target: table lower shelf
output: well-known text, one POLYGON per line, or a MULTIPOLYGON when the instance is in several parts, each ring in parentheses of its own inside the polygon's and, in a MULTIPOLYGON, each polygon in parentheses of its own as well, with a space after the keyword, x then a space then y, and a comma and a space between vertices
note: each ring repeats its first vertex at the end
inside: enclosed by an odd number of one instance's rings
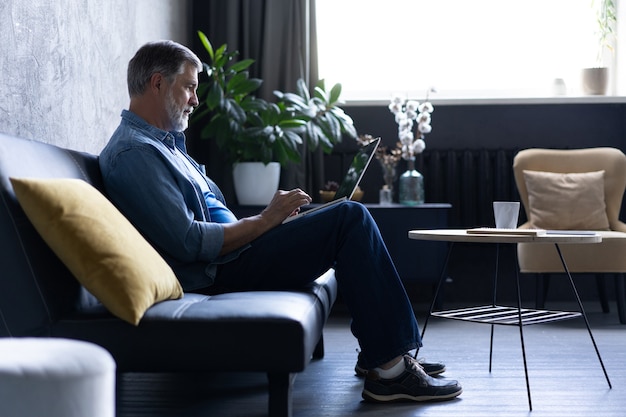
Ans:
MULTIPOLYGON (((432 316, 451 319, 481 323, 504 325, 519 325, 518 307, 496 306, 489 305, 485 306, 471 307, 459 309, 433 312, 432 316)), ((522 325, 528 325, 546 323, 571 319, 578 318, 583 315, 579 312, 555 311, 530 309, 522 308, 521 311, 522 325)))

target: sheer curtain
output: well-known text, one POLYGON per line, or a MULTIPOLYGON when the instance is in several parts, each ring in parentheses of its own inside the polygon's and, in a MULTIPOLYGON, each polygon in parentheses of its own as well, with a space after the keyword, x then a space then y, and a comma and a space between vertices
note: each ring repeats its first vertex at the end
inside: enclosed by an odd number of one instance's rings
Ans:
MULTIPOLYGON (((303 78, 311 88, 318 81, 315 6, 315 0, 194 0, 191 6, 192 47, 202 60, 207 60, 196 33, 199 29, 207 35, 215 48, 225 43, 230 51, 239 50, 241 58, 250 58, 256 61, 250 69, 251 76, 265 80, 258 95, 267 100, 274 100, 273 90, 295 92, 297 79, 303 78)), ((299 187, 313 194, 319 190, 323 182, 323 158, 321 152, 308 152, 304 144, 302 150, 302 162, 282 169, 280 186, 284 189, 299 187)), ((207 167, 207 173, 217 181, 224 191, 229 201, 234 201, 230 168, 223 163, 214 144, 200 143, 201 139, 194 139, 194 129, 190 129, 190 153, 207 167)))

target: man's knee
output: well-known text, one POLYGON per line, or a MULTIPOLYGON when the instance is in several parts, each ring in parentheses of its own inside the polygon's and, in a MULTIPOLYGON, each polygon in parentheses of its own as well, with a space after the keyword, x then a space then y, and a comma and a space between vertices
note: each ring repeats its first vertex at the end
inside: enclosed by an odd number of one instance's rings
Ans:
POLYGON ((375 223, 369 212, 366 207, 362 204, 358 202, 350 201, 346 201, 339 205, 338 209, 343 211, 344 215, 348 221, 354 221, 368 225, 375 223))

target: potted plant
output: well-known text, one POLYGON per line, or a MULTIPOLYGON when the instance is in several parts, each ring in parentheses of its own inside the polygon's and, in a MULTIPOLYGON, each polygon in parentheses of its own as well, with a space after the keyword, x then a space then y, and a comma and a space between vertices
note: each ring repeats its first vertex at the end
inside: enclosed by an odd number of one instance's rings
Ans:
POLYGON ((608 69, 604 63, 607 54, 612 55, 615 36, 614 32, 616 25, 616 9, 614 0, 593 0, 592 5, 595 9, 597 26, 596 33, 598 48, 596 56, 596 66, 583 69, 583 90, 586 94, 601 95, 606 93, 608 82, 608 69))
POLYGON ((301 145, 306 142, 310 151, 320 147, 326 152, 330 152, 335 144, 340 142, 344 134, 353 138, 357 136, 352 120, 338 105, 342 87, 338 83, 327 92, 323 80, 317 83, 312 95, 303 79, 298 80, 296 93, 285 93, 275 90, 276 102, 269 102, 254 95, 261 85, 263 80, 249 77, 248 69, 255 61, 251 59, 235 60, 239 52, 229 52, 225 44, 215 49, 204 33, 199 30, 198 35, 211 60, 203 64, 206 72, 206 79, 199 82, 198 93, 200 104, 192 116, 192 123, 202 123, 200 138, 215 140, 219 149, 224 152, 226 160, 233 165, 235 191, 240 204, 263 205, 269 203, 278 186, 280 167, 301 160, 301 145), (253 184, 244 190, 239 177, 241 172, 250 172, 250 163, 257 169, 269 172, 252 173, 253 184), (251 193, 264 189, 264 196, 250 202, 251 193), (267 179, 272 175, 269 186, 261 186, 261 180, 267 179))
MULTIPOLYGON (((330 180, 325 183, 319 193, 322 203, 327 203, 334 199, 335 195, 341 185, 338 182, 330 180)), ((350 200, 355 201, 361 201, 364 194, 364 191, 357 185, 356 189, 350 200)))

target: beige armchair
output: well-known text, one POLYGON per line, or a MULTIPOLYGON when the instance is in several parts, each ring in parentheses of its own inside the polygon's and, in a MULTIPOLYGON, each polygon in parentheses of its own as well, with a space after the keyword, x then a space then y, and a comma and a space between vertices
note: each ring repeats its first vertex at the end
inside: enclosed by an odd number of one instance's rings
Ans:
MULTIPOLYGON (((626 188, 626 156, 620 150, 612 148, 590 148, 570 150, 528 149, 520 151, 514 158, 513 165, 515 180, 528 221, 519 227, 530 228, 585 230, 595 230, 603 236, 603 243, 579 245, 573 244, 560 246, 564 258, 571 273, 595 274, 598 288, 604 311, 609 311, 604 284, 606 274, 615 275, 616 297, 620 322, 626 325, 626 307, 624 281, 626 269, 626 224, 618 220, 623 196, 626 188)), ((537 245, 520 243, 517 247, 520 272, 538 274, 537 305, 542 308, 548 288, 551 274, 564 272, 555 246, 549 245, 537 245)))

